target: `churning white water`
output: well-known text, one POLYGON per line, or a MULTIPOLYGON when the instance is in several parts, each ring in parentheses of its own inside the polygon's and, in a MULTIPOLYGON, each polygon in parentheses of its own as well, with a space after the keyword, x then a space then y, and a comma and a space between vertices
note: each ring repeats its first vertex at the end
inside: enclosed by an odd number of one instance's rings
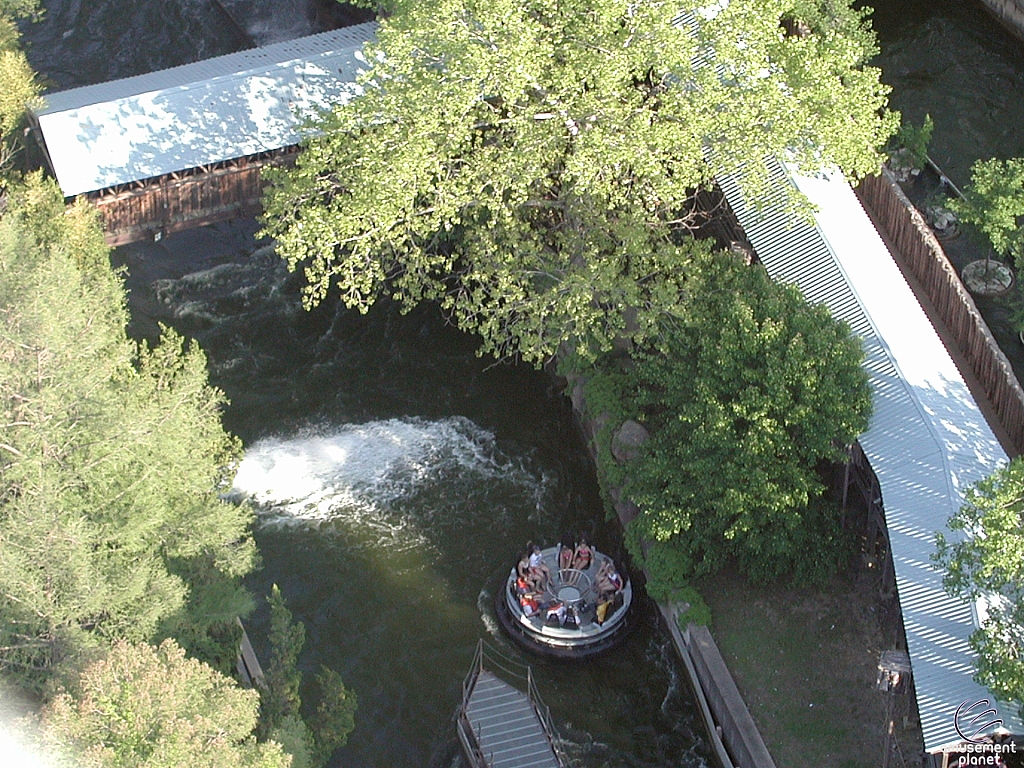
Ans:
MULTIPOLYGON (((523 460, 511 457, 497 447, 494 435, 462 417, 451 417, 433 421, 411 418, 385 420, 315 429, 290 437, 272 437, 259 440, 247 450, 234 479, 232 495, 252 500, 265 524, 293 521, 347 521, 408 544, 416 543, 424 527, 464 522, 489 500, 479 497, 482 479, 503 489, 503 499, 511 493, 521 502, 540 510, 548 480, 542 475, 531 471, 523 460)), ((504 510, 489 505, 487 512, 499 521, 504 510)))

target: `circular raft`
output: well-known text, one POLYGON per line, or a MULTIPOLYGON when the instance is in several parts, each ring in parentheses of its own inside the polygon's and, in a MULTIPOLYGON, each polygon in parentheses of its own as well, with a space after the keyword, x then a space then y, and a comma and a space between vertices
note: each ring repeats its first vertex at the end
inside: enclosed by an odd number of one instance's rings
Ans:
POLYGON ((535 593, 536 613, 530 600, 523 601, 517 587, 516 567, 512 568, 496 597, 497 615, 502 626, 512 639, 527 650, 546 656, 565 659, 586 658, 610 649, 624 639, 631 627, 632 583, 610 557, 595 550, 590 566, 584 570, 558 568, 558 546, 542 550, 542 559, 552 576, 543 590, 535 593), (600 594, 598 583, 602 567, 610 567, 620 574, 623 586, 612 595, 600 594))

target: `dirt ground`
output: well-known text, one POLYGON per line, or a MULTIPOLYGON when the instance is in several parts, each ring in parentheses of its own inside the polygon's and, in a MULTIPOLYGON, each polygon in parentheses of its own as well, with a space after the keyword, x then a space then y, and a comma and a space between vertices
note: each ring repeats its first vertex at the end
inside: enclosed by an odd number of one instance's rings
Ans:
MULTIPOLYGON (((877 669, 881 651, 902 648, 897 599, 881 597, 877 572, 864 559, 847 574, 836 578, 825 589, 808 591, 786 586, 753 587, 735 575, 722 573, 698 585, 713 612, 712 632, 778 768, 864 768, 883 766, 888 695, 876 689, 877 669)), ((895 695, 893 702, 894 733, 898 748, 893 750, 889 766, 920 767, 923 741, 911 694, 895 695)))

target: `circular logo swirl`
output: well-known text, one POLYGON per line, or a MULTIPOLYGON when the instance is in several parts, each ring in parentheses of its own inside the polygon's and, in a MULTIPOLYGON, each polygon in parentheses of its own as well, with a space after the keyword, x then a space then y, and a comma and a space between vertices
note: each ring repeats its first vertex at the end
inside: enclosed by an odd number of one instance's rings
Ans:
POLYGON ((1004 725, 1002 719, 998 718, 998 712, 990 704, 989 699, 981 699, 968 706, 970 700, 965 700, 957 709, 954 716, 954 726, 958 735, 963 741, 973 744, 979 744, 983 743, 980 737, 984 736, 991 728, 1004 725))

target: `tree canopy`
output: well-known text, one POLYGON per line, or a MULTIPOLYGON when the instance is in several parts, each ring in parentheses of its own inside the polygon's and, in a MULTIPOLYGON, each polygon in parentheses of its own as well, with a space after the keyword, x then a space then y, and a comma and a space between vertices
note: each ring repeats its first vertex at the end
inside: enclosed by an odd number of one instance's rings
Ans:
POLYGON ((201 633, 205 628, 232 621, 252 603, 238 580, 256 564, 249 509, 222 501, 217 494, 239 445, 221 427, 222 394, 208 385, 204 354, 168 330, 159 346, 149 350, 125 337, 124 290, 108 264, 108 250, 91 208, 82 203, 68 210, 55 184, 34 177, 10 190, 0 221, 0 523, 0 669, 27 687, 42 685, 56 664, 90 646, 122 638, 137 641, 159 639, 186 624, 201 633))
POLYGON ((1005 160, 992 159, 975 161, 971 169, 971 182, 964 190, 964 199, 951 199, 948 206, 957 213, 963 221, 976 227, 999 255, 1011 254, 1017 261, 1018 265, 1024 265, 1024 230, 1019 223, 1024 215, 1024 157, 1005 160))
POLYGON ((15 22, 17 18, 38 17, 40 12, 37 0, 0 0, 0 192, 6 184, 4 174, 20 145, 20 138, 15 131, 23 122, 26 108, 38 103, 41 87, 24 54, 19 47, 20 36, 15 22))
POLYGON ((356 695, 344 686, 341 675, 322 665, 316 679, 320 700, 316 713, 307 718, 303 718, 300 690, 303 675, 298 667, 299 656, 305 643, 305 628, 302 622, 294 622, 278 586, 274 584, 267 599, 270 607, 269 660, 266 666, 266 686, 261 698, 260 732, 268 738, 281 743, 294 757, 293 768, 316 768, 326 764, 334 751, 347 743, 348 736, 355 726, 356 695))
POLYGON ((895 128, 895 116, 884 112, 887 89, 865 62, 875 51, 863 12, 851 9, 849 0, 821 4, 807 0, 744 0, 706 5, 691 24, 678 21, 678 5, 617 0, 438 0, 428 3, 399 2, 381 22, 377 44, 369 48, 363 95, 317 118, 295 168, 273 174, 263 223, 291 267, 305 269, 307 304, 319 303, 335 285, 343 301, 364 311, 383 293, 410 307, 423 299, 437 300, 458 326, 483 337, 482 351, 543 362, 563 345, 587 357, 608 348, 615 336, 645 337, 684 300, 690 261, 705 249, 689 235, 695 223, 694 192, 709 186, 714 175, 745 163, 751 192, 766 178, 764 157, 781 154, 802 169, 834 165, 854 176, 875 171, 881 159, 876 151, 895 128))
POLYGON ((1024 460, 1019 457, 967 490, 964 504, 947 524, 954 537, 937 534, 937 548, 933 559, 946 571, 943 582, 948 594, 972 600, 984 599, 988 609, 981 626, 970 638, 971 647, 978 653, 977 679, 1001 699, 1015 702, 1024 717, 1024 460))
POLYGON ((701 258, 691 297, 680 317, 665 321, 655 347, 634 355, 635 365, 616 375, 614 398, 625 404, 618 416, 638 419, 652 434, 626 469, 624 493, 642 510, 626 531, 635 554, 641 554, 640 540, 646 542, 650 570, 676 570, 682 578, 716 571, 732 557, 742 572, 760 581, 792 574, 811 577, 828 575, 835 553, 838 511, 819 499, 824 488, 815 468, 822 462, 846 458, 843 448, 865 429, 872 404, 859 341, 821 305, 809 305, 794 286, 773 283, 760 267, 748 267, 729 253, 701 258))
POLYGON ((291 759, 276 742, 257 743, 253 735, 257 720, 259 694, 253 690, 242 690, 230 679, 197 660, 186 658, 184 651, 169 639, 158 647, 117 641, 104 657, 89 664, 43 711, 42 722, 45 740, 77 768, 182 768, 186 766, 204 766, 208 768, 290 768, 291 759))

